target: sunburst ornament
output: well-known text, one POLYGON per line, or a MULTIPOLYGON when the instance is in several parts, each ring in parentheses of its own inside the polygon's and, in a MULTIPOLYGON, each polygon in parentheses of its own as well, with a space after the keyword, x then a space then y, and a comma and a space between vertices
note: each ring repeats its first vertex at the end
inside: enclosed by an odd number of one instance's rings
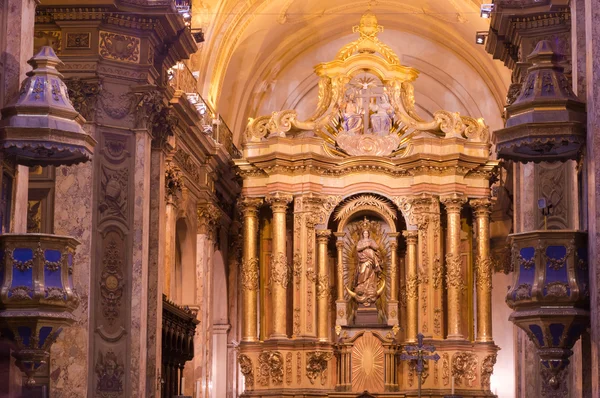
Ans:
POLYGON ((355 343, 352 349, 351 359, 352 361, 352 389, 356 392, 362 392, 366 390, 371 393, 384 392, 384 387, 383 373, 384 367, 384 356, 383 347, 380 341, 374 336, 372 332, 366 331, 355 343))

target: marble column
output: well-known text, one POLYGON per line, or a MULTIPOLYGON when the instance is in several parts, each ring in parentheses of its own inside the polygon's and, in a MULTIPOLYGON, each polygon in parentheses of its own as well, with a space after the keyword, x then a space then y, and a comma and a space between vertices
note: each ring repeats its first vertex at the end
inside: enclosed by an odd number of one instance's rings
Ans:
POLYGON ((329 287, 329 280, 327 258, 327 245, 332 232, 329 230, 317 230, 316 232, 318 247, 317 283, 317 337, 319 341, 324 342, 329 341, 329 324, 328 320, 329 308, 329 296, 330 292, 329 287))
POLYGON ((164 260, 164 277, 163 292, 167 297, 170 300, 177 302, 174 276, 175 272, 176 244, 176 236, 177 210, 176 198, 172 195, 168 195, 166 199, 165 216, 165 237, 164 260))
POLYGON ((442 197, 441 201, 445 206, 447 214, 447 226, 446 263, 447 271, 446 275, 448 304, 448 339, 464 339, 462 331, 463 326, 461 320, 461 299, 463 290, 465 286, 461 262, 460 244, 461 220, 461 212, 462 206, 467 200, 463 197, 455 194, 450 196, 442 197))
POLYGON ((399 321, 398 316, 399 307, 398 309, 398 290, 397 286, 398 282, 398 266, 397 251, 398 245, 397 238, 400 233, 389 233, 388 236, 390 239, 390 244, 391 258, 389 270, 390 280, 390 298, 388 302, 388 310, 387 308, 388 317, 387 321, 389 325, 398 325, 399 321))
POLYGON ((271 299, 273 312, 272 325, 272 332, 269 339, 287 339, 287 332, 286 328, 287 320, 287 291, 290 280, 290 269, 286 253, 286 213, 288 205, 292 200, 292 196, 287 194, 279 193, 275 193, 267 196, 266 200, 271 206, 273 214, 273 230, 271 266, 270 282, 271 288, 271 299))
POLYGON ((418 287, 419 283, 418 279, 417 256, 418 230, 410 230, 408 231, 403 231, 403 235, 406 239, 407 248, 406 251, 406 286, 407 304, 406 308, 407 324, 406 341, 412 343, 417 341, 418 327, 418 287))
POLYGON ((487 198, 473 199, 469 202, 474 211, 476 236, 476 258, 475 262, 476 270, 476 286, 477 300, 476 304, 477 312, 477 324, 476 341, 481 342, 493 342, 492 331, 492 276, 493 270, 490 255, 490 227, 491 201, 487 198))
POLYGON ((259 282, 258 263, 259 263, 257 247, 258 227, 258 208, 264 201, 260 198, 242 198, 238 203, 243 215, 243 245, 241 281, 242 285, 242 341, 258 341, 257 322, 257 306, 259 282))
MULTIPOLYGON (((600 264, 597 260, 599 256, 600 238, 598 231, 598 225, 600 221, 600 199, 598 195, 598 185, 600 181, 600 162, 595 161, 600 151, 600 26, 600 0, 585 0, 585 19, 586 65, 587 139, 586 148, 588 207, 588 257, 591 261, 589 269, 590 292, 598 292, 600 288, 600 264)), ((591 359, 592 387, 591 396, 600 397, 600 294, 590 294, 591 324, 591 359)))

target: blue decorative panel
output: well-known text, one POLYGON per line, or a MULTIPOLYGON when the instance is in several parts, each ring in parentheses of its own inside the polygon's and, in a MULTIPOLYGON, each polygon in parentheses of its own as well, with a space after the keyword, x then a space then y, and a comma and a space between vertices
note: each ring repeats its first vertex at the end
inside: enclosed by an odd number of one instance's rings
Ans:
POLYGON ((41 348, 44 344, 46 340, 50 334, 52 332, 53 328, 48 326, 40 327, 38 348, 41 348))
POLYGON ((566 258, 567 250, 565 246, 548 246, 546 249, 547 262, 546 263, 546 283, 558 281, 568 283, 567 269, 566 264, 567 259, 566 258))
POLYGON ((30 327, 22 326, 18 326, 17 329, 18 333, 22 340, 24 346, 29 346, 31 336, 32 332, 30 327))
POLYGON ((559 324, 555 323, 557 324, 550 324, 549 327, 550 333, 552 338, 552 342, 553 346, 560 346, 561 340, 565 327, 563 324, 559 324))
POLYGON ((535 249, 532 247, 526 247, 521 249, 519 253, 521 257, 519 267, 519 279, 517 285, 526 284, 533 285, 535 273, 535 249))
POLYGON ((544 338, 543 333, 541 327, 535 324, 531 324, 533 325, 529 325, 529 328, 538 341, 539 346, 542 347, 545 345, 544 342, 544 338))
POLYGON ((63 288, 61 276, 61 251, 48 249, 44 251, 44 256, 45 260, 44 267, 45 287, 54 287, 63 288))
POLYGON ((32 266, 33 254, 33 250, 29 248, 17 248, 13 250, 13 268, 12 285, 13 287, 20 286, 25 286, 33 289, 33 271, 32 266))

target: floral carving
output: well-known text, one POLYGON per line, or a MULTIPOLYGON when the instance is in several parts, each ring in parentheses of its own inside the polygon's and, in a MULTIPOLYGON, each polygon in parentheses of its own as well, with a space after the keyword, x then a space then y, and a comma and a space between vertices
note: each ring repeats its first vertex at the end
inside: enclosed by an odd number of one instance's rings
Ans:
POLYGON ((291 386, 293 378, 292 369, 292 358, 293 354, 289 351, 286 355, 286 384, 291 386))
POLYGON ((475 353, 469 352, 458 352, 453 355, 452 360, 452 374, 455 378, 457 386, 465 385, 472 388, 477 377, 477 357, 475 353))
POLYGON ((245 354, 240 354, 238 357, 238 362, 240 366, 240 370, 245 378, 245 386, 246 390, 251 390, 254 386, 254 376, 252 360, 245 354))
POLYGON ((290 276, 290 270, 287 261, 287 259, 284 253, 279 252, 274 254, 271 259, 271 283, 278 284, 284 289, 288 287, 290 276))
POLYGON ((490 378, 493 372, 493 369, 497 359, 497 354, 491 354, 486 356, 483 361, 481 367, 481 384, 482 388, 486 390, 490 390, 490 378))
POLYGON ((329 285, 329 279, 327 275, 320 275, 317 277, 316 286, 316 293, 318 298, 327 298, 330 292, 329 285))
POLYGON ((293 261, 293 272, 294 280, 296 284, 296 286, 298 289, 301 281, 302 265, 302 256, 299 251, 294 254, 293 261))
POLYGON ((300 308, 294 308, 293 323, 293 332, 294 336, 299 336, 301 332, 300 329, 300 308))
POLYGON ((103 58, 113 60, 132 63, 140 63, 140 39, 136 37, 102 31, 99 32, 99 53, 103 58))
POLYGON ((66 292, 62 288, 54 287, 49 287, 45 289, 45 299, 49 301, 64 301, 66 292))
POLYGON ((453 253, 446 254, 447 271, 446 280, 448 287, 450 287, 462 289, 464 285, 462 274, 460 255, 453 253))
POLYGON ((302 365, 302 356, 300 352, 297 352, 296 357, 297 355, 297 370, 296 368, 297 376, 297 384, 301 384, 302 380, 302 373, 301 369, 302 365))
POLYGON ((492 261, 490 257, 484 258, 478 257, 476 260, 476 273, 477 279, 476 283, 478 287, 483 288, 492 289, 492 261))
POLYGON ((438 308, 437 307, 434 311, 434 333, 437 335, 441 335, 442 331, 441 325, 442 323, 441 316, 442 318, 442 310, 438 308))
POLYGON ((123 267, 120 250, 115 239, 113 238, 108 242, 104 252, 102 261, 103 269, 101 276, 100 287, 102 299, 103 314, 110 326, 119 315, 119 309, 123 295, 123 278, 122 267, 123 267))
POLYGON ((442 381, 444 386, 445 386, 449 385, 450 381, 450 368, 449 364, 450 362, 448 353, 443 353, 442 358, 442 381))
POLYGON ((566 283, 557 281, 546 284, 545 286, 546 292, 545 296, 560 298, 567 297, 568 295, 568 291, 569 285, 566 283))
POLYGON ((316 379, 320 376, 321 382, 321 386, 325 384, 327 380, 327 376, 326 372, 327 368, 327 362, 332 359, 333 355, 331 352, 315 351, 313 352, 307 352, 306 356, 307 358, 306 370, 306 374, 311 384, 315 384, 316 379))
POLYGON ((176 196, 182 190, 183 184, 183 180, 181 172, 177 168, 172 165, 172 163, 168 163, 166 167, 165 174, 165 193, 167 197, 172 196, 176 196))
POLYGON ((535 266, 535 253, 534 256, 532 258, 528 259, 526 259, 519 255, 519 261, 520 265, 523 269, 527 270, 535 266))
POLYGON ((515 290, 515 294, 514 296, 515 300, 524 300, 529 299, 531 298, 531 294, 532 286, 529 284, 520 284, 515 290))
POLYGON ((259 286, 258 281, 258 258, 253 258, 251 259, 244 259, 242 263, 242 272, 241 276, 242 280, 242 289, 245 291, 257 291, 259 286))
POLYGON ((419 279, 417 275, 416 274, 407 278, 406 285, 406 294, 408 299, 417 299, 418 297, 418 291, 419 279))
POLYGON ((115 170, 102 165, 101 188, 99 210, 102 216, 114 216, 119 218, 126 219, 127 196, 128 178, 128 169, 123 169, 115 170))
POLYGON ((33 289, 27 286, 18 286, 11 288, 9 291, 9 296, 11 300, 31 300, 31 296, 33 295, 33 289))
POLYGON ((13 254, 13 250, 9 249, 5 249, 5 256, 9 259, 9 263, 16 269, 22 272, 23 272, 32 268, 33 267, 33 263, 37 255, 37 252, 34 252, 32 259, 31 259, 24 261, 19 261, 14 258, 13 254))
POLYGON ((281 353, 277 351, 263 351, 259 356, 259 384, 263 386, 268 386, 270 380, 274 386, 282 385, 284 372, 283 367, 283 357, 281 353))
POLYGON ((97 378, 96 391, 102 394, 103 397, 115 397, 121 395, 123 392, 123 385, 124 367, 122 359, 115 354, 112 350, 108 350, 104 355, 101 351, 98 354, 98 359, 95 368, 97 378), (110 396, 106 394, 110 392, 110 396))
POLYGON ((440 258, 438 254, 436 254, 434 258, 432 272, 433 270, 433 276, 432 280, 434 289, 437 289, 442 287, 443 270, 442 270, 440 258))

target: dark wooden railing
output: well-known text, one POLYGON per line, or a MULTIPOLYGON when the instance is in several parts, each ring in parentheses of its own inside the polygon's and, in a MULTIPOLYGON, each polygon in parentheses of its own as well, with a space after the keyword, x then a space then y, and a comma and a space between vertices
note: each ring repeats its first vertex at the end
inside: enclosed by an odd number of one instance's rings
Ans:
POLYGON ((162 387, 161 398, 171 398, 180 394, 181 390, 181 383, 185 362, 194 358, 194 337, 196 326, 199 322, 196 318, 196 314, 187 308, 181 307, 170 301, 163 295, 162 338, 162 387))

